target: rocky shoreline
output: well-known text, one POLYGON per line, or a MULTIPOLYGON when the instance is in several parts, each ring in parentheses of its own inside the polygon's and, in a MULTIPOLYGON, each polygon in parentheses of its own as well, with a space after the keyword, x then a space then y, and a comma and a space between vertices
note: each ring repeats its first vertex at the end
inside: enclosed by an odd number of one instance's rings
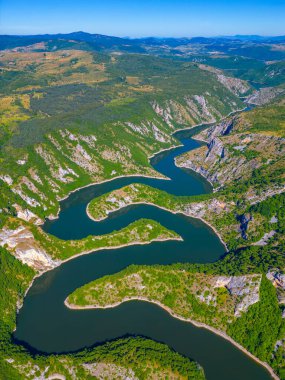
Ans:
MULTIPOLYGON (((85 185, 70 191, 67 195, 59 199, 59 202, 61 202, 69 197, 71 194, 81 190, 88 187, 98 185, 115 180, 120 178, 133 177, 156 178, 154 179, 171 180, 167 177, 158 172, 157 171, 157 175, 152 176, 148 175, 138 174, 131 174, 121 175, 111 178, 92 183, 85 185)), ((198 127, 215 125, 215 123, 221 122, 231 116, 244 111, 248 108, 244 106, 244 108, 233 111, 223 117, 219 121, 213 122, 206 122, 194 125, 189 127, 177 129, 171 133, 172 137, 175 133, 183 131, 188 131, 198 127)), ((149 160, 163 152, 164 152, 183 146, 183 144, 176 144, 178 145, 173 145, 168 148, 162 149, 149 156, 148 159, 149 160)), ((48 219, 54 220, 58 218, 60 211, 60 206, 56 215, 51 215, 48 219)), ((208 178, 204 177, 208 182, 212 185, 211 181, 208 178)), ((194 138, 196 137, 191 137, 195 140, 205 142, 205 141, 194 138)), ((44 221, 41 222, 44 224, 44 221)))
POLYGON ((155 304, 160 307, 168 313, 174 318, 178 319, 185 322, 188 322, 199 328, 203 328, 209 330, 215 334, 220 336, 228 341, 248 356, 256 362, 266 368, 269 373, 274 380, 281 380, 275 373, 268 363, 262 361, 256 357, 247 350, 245 348, 235 341, 228 335, 224 332, 208 325, 200 322, 198 322, 189 318, 185 318, 176 314, 168 307, 164 305, 157 301, 152 300, 142 297, 131 297, 120 302, 104 306, 80 306, 69 304, 67 299, 63 302, 67 308, 75 310, 98 309, 103 309, 114 308, 120 305, 125 302, 136 301, 148 302, 155 304))
MULTIPOLYGON (((258 363, 267 369, 274 380, 279 380, 279 377, 275 374, 273 370, 267 363, 263 362, 248 351, 224 332, 207 325, 191 319, 184 318, 173 313, 171 309, 155 301, 151 301, 141 298, 133 298, 136 300, 155 303, 169 313, 173 317, 183 321, 191 323, 197 327, 206 329, 224 338, 258 363)), ((129 175, 122 175, 95 183, 91 183, 71 191, 64 197, 59 200, 62 201, 68 198, 71 194, 81 190, 81 189, 115 180, 120 178, 129 177, 137 177, 156 178, 166 180, 171 180, 168 178, 160 175, 154 176, 149 176, 138 174, 133 174, 129 175)), ((149 242, 135 242, 115 247, 110 247, 94 249, 80 253, 61 262, 59 265, 67 261, 74 259, 91 252, 95 252, 106 249, 116 249, 131 245, 141 244, 142 245, 151 243, 153 241, 182 240, 181 236, 180 238, 166 239, 155 239, 149 242)), ((184 212, 176 212, 154 204, 146 202, 132 203, 134 204, 148 204, 165 210, 174 214, 181 214, 198 219, 209 226, 219 238, 224 247, 228 251, 227 245, 223 240, 219 232, 211 224, 201 217, 188 215, 184 212)), ((25 293, 24 298, 32 286, 35 279, 53 268, 49 269, 49 270, 36 274, 25 293)), ((150 156, 149 159, 160 153, 179 147, 180 145, 174 145, 174 146, 164 149, 150 156)), ((174 131, 173 134, 181 130, 184 131, 207 124, 211 125, 212 123, 205 123, 174 131)), ((71 309, 82 309, 85 307, 77 307, 74 305, 69 305, 67 299, 64 302, 65 306, 71 309)), ((132 301, 130 300, 126 300, 113 305, 108 305, 102 308, 109 308, 118 306, 123 302, 132 301)), ((223 120, 233 114, 244 111, 246 108, 238 110, 231 113, 222 119, 223 120)), ((90 214, 87 205, 86 212, 89 218, 96 221, 90 214)), ((54 219, 58 218, 60 211, 60 206, 57 214, 52 218, 54 219)), ((204 176, 212 185, 208 178, 204 176)), ((93 308, 88 306, 86 309, 93 308)), ((21 306, 18 309, 19 312, 21 306)), ((95 309, 99 307, 94 307, 95 309)))
MULTIPOLYGON (((116 212, 126 207, 134 205, 150 205, 161 209, 171 213, 174 214, 182 214, 188 217, 201 220, 204 223, 213 230, 218 237, 221 242, 224 246, 226 250, 228 253, 228 249, 227 245, 224 240, 223 240, 221 235, 214 226, 213 226, 207 221, 201 217, 187 214, 185 211, 175 211, 153 203, 149 202, 134 202, 129 205, 123 206, 113 211, 114 212, 116 212)), ((104 217, 95 219, 90 213, 88 209, 89 203, 86 208, 86 213, 89 218, 94 221, 98 222, 104 220, 108 218, 108 214, 103 218, 104 217)))

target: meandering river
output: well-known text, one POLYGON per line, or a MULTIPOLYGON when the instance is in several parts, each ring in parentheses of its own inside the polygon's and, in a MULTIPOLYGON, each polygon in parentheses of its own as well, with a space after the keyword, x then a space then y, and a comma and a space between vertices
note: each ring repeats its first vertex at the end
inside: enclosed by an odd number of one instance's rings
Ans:
POLYGON ((115 273, 132 264, 169 264, 177 262, 210 262, 218 260, 224 253, 225 248, 211 228, 199 220, 180 215, 175 215, 155 207, 146 205, 131 206, 112 214, 105 221, 95 222, 89 219, 86 214, 86 207, 89 201, 95 197, 128 184, 136 182, 147 184, 177 195, 191 195, 212 192, 210 184, 200 176, 190 171, 179 169, 174 164, 174 158, 184 152, 197 148, 201 144, 191 138, 199 127, 192 130, 177 132, 175 136, 183 145, 159 154, 150 160, 156 170, 166 175, 170 180, 155 179, 140 177, 130 177, 115 179, 109 182, 84 188, 72 194, 61 203, 61 211, 57 220, 45 222, 44 230, 63 239, 79 239, 91 234, 101 235, 119 229, 142 217, 156 220, 165 226, 175 231, 183 237, 183 241, 154 242, 148 245, 131 246, 118 249, 104 250, 76 258, 51 271, 47 272, 35 280, 26 297, 17 319, 17 328, 14 335, 15 339, 28 345, 31 349, 47 353, 59 353, 76 351, 82 348, 127 335, 141 335, 165 343, 180 353, 199 362, 203 366, 207 380, 267 380, 271 378, 267 370, 226 340, 208 330, 196 327, 191 324, 174 318, 158 306, 146 302, 134 301, 125 303, 116 308, 103 310, 71 310, 65 307, 63 302, 68 295, 80 286, 102 276, 115 273))

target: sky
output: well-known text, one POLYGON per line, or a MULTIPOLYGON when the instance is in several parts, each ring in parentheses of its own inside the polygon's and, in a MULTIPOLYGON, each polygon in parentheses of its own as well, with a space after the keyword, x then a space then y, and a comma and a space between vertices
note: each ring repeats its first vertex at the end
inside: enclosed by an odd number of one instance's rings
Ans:
POLYGON ((178 37, 209 36, 244 34, 275 35, 285 35, 285 0, 211 0, 140 0, 55 0, 0 0, 0 34, 26 34, 65 33, 79 31, 125 37, 161 36, 178 37))

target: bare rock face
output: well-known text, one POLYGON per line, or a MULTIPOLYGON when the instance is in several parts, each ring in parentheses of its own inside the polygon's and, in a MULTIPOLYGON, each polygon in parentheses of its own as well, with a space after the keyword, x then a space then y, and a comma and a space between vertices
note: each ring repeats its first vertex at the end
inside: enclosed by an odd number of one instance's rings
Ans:
POLYGON ((238 96, 245 94, 250 90, 250 87, 246 81, 238 79, 238 78, 229 77, 222 74, 218 74, 217 77, 218 80, 229 90, 233 93, 238 96))
POLYGON ((28 209, 24 209, 20 206, 16 204, 13 205, 17 212, 17 217, 28 222, 33 222, 33 223, 38 225, 43 223, 44 222, 31 211, 28 209))
POLYGON ((269 232, 264 234, 264 236, 258 241, 253 244, 259 246, 264 246, 268 244, 268 242, 276 233, 276 231, 272 230, 269 232))
POLYGON ((246 123, 237 116, 227 119, 199 133, 195 138, 204 141, 207 145, 183 154, 174 160, 177 166, 191 169, 202 175, 210 181, 215 188, 222 186, 235 180, 245 179, 249 178, 252 172, 257 169, 265 163, 268 164, 276 157, 284 157, 285 149, 285 139, 274 136, 269 136, 265 134, 253 133, 248 133, 246 123), (231 133, 234 129, 235 133, 231 133))
MULTIPOLYGON (((212 123, 223 116, 219 109, 209 93, 207 92, 201 94, 189 95, 184 96, 184 99, 180 102, 172 99, 168 100, 161 104, 154 102, 151 105, 156 114, 162 118, 172 129, 176 123, 187 126, 193 126, 202 123, 212 123)), ((235 103, 230 105, 236 110, 237 106, 235 103)), ((234 78, 230 79, 234 81, 234 78)))
POLYGON ((221 213, 229 211, 230 205, 224 202, 217 199, 212 199, 212 200, 205 202, 197 202, 186 204, 183 211, 188 215, 193 217, 202 218, 206 215, 205 214, 210 212, 216 214, 221 214, 221 213))
POLYGON ((216 77, 221 84, 222 84, 230 91, 234 94, 238 96, 243 95, 249 91, 250 87, 247 81, 232 77, 231 77, 224 75, 223 71, 219 69, 204 64, 200 64, 199 67, 200 69, 211 72, 216 75, 216 77))
MULTIPOLYGON (((160 122, 156 120, 156 123, 147 121, 138 125, 134 124, 135 123, 128 122, 126 123, 127 127, 131 128, 133 131, 138 133, 141 135, 146 136, 150 136, 151 138, 155 138, 155 140, 162 142, 170 142, 171 140, 170 136, 165 133, 162 129, 162 126, 160 122)), ((158 104, 157 107, 159 107, 158 104)))
POLYGON ((91 376, 101 380, 115 378, 119 380, 138 380, 133 370, 112 363, 98 362, 96 363, 89 363, 83 364, 83 367, 89 372, 91 376))
POLYGON ((250 104, 259 105, 263 105, 268 103, 281 94, 284 93, 284 90, 279 88, 271 87, 265 87, 267 88, 262 88, 258 91, 254 91, 251 95, 247 97, 246 102, 250 104))
POLYGON ((196 136, 197 139, 205 141, 209 143, 210 141, 216 137, 229 135, 232 130, 233 130, 235 121, 235 118, 229 118, 216 125, 213 126, 203 131, 197 135, 196 136))
MULTIPOLYGON (((285 273, 281 270, 278 268, 272 268, 272 269, 268 271, 266 275, 267 279, 271 282, 276 289, 277 294, 278 302, 283 305, 285 304, 285 273)), ((282 314, 282 318, 285 318, 285 313, 284 309, 282 314)))
POLYGON ((205 141, 207 143, 207 147, 202 147, 194 151, 189 152, 175 159, 175 162, 178 167, 183 167, 191 169, 203 176, 214 185, 222 185, 228 178, 232 178, 233 172, 238 170, 243 160, 242 158, 240 163, 235 162, 234 165, 227 170, 227 166, 225 166, 222 174, 215 165, 221 166, 229 158, 229 154, 220 137, 229 135, 234 127, 235 119, 233 118, 229 118, 216 125, 213 126, 195 136, 199 140, 205 141))
POLYGON ((272 283, 275 287, 285 290, 285 274, 280 271, 280 269, 274 268, 267 272, 266 276, 272 283))
POLYGON ((11 177, 10 176, 6 174, 7 175, 0 175, 0 179, 9 185, 12 185, 13 181, 11 177))
POLYGON ((158 102, 153 102, 152 105, 153 109, 157 115, 159 115, 165 122, 169 127, 174 128, 173 121, 173 116, 171 115, 171 111, 169 107, 164 108, 157 103, 158 102))
POLYGON ((188 154, 188 153, 175 159, 175 164, 179 167, 184 167, 192 170, 200 174, 213 184, 221 184, 221 181, 219 177, 220 172, 212 170, 212 169, 217 163, 221 163, 227 159, 228 153, 223 144, 221 140, 217 137, 211 139, 207 146, 207 150, 202 151, 203 147, 199 153, 192 151, 188 154))
POLYGON ((223 286, 227 288, 231 295, 238 297, 238 301, 235 307, 235 316, 240 316, 242 312, 247 311, 249 307, 259 301, 259 291, 261 280, 261 275, 247 275, 243 276, 230 276, 232 277, 219 276, 216 280, 214 287, 221 287, 223 286))
POLYGON ((210 161, 216 162, 217 158, 217 157, 222 159, 225 158, 226 152, 222 142, 219 138, 215 137, 217 138, 212 139, 208 145, 208 151, 206 155, 206 161, 210 161))
POLYGON ((232 276, 214 276, 211 281, 211 286, 209 286, 203 291, 195 296, 201 301, 209 305, 217 306, 217 295, 216 288, 225 288, 233 299, 234 301, 234 313, 235 317, 240 317, 242 313, 247 311, 249 307, 259 301, 259 292, 261 280, 261 275, 256 275, 232 276))
POLYGON ((178 167, 190 169, 201 175, 207 179, 207 180, 213 184, 218 183, 217 175, 212 175, 204 166, 200 165, 192 160, 192 157, 191 159, 187 159, 175 158, 175 163, 178 167))
POLYGON ((3 228, 0 232, 0 244, 2 247, 6 246, 9 251, 18 259, 23 263, 28 265, 38 271, 43 271, 51 269, 59 265, 61 261, 56 261, 51 258, 39 245, 34 238, 32 232, 25 227, 21 226, 14 230, 12 229, 3 228))

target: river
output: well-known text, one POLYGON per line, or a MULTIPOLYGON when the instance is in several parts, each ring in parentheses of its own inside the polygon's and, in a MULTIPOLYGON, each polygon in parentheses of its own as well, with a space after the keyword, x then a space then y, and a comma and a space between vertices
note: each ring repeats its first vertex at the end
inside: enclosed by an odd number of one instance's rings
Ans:
POLYGON ((104 221, 94 222, 86 216, 86 207, 90 200, 100 195, 131 183, 144 183, 177 195, 192 195, 212 192, 211 186, 205 179, 191 171, 177 168, 174 163, 174 158, 184 152, 197 148, 202 144, 190 137, 202 127, 198 127, 192 130, 177 132, 174 136, 181 141, 182 146, 160 153, 151 159, 151 163, 156 170, 166 175, 170 180, 155 179, 140 177, 128 177, 116 179, 102 184, 89 186, 71 194, 68 198, 61 202, 61 210, 58 219, 44 223, 44 230, 63 239, 79 239, 91 234, 100 235, 119 229, 142 217, 156 220, 165 226, 175 231, 183 237, 183 241, 154 242, 148 245, 139 245, 100 251, 71 260, 37 278, 28 292, 17 318, 17 328, 14 335, 15 340, 28 346, 33 350, 49 353, 57 353, 70 352, 128 335, 140 335, 165 343, 180 353, 199 362, 204 368, 207 380, 267 380, 272 379, 267 370, 226 340, 210 331, 179 320, 172 317, 165 311, 156 305, 145 302, 135 301, 125 303, 116 308, 103 310, 70 310, 64 306, 64 299, 78 287, 105 275, 115 273, 132 264, 169 264, 177 262, 212 262, 217 260, 225 253, 225 248, 213 230, 199 220, 187 217, 179 214, 175 215, 155 207, 147 205, 130 206, 110 215, 104 221))

